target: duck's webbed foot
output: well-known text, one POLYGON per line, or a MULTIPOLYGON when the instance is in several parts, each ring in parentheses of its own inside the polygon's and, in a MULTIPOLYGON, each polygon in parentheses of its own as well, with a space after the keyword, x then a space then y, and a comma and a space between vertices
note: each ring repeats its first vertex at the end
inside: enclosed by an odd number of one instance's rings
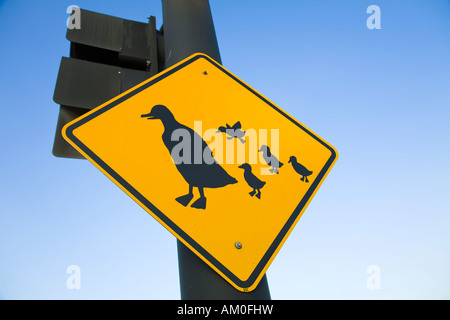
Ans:
POLYGON ((260 199, 261 199, 261 193, 259 189, 256 195, 257 198, 260 199))
POLYGON ((191 206, 192 208, 201 209, 205 209, 206 207, 206 197, 202 196, 196 200, 191 206))
POLYGON ((183 205, 183 206, 187 206, 189 204, 193 197, 193 195, 194 194, 190 193, 189 194, 176 198, 176 201, 183 205))
POLYGON ((252 197, 255 195, 256 191, 257 190, 254 190, 249 193, 252 197))

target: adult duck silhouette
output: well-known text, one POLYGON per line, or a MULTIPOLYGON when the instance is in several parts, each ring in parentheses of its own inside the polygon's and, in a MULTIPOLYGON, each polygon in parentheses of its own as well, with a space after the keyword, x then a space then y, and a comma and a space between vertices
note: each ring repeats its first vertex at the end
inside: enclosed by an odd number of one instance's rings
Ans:
POLYGON ((309 181, 307 177, 311 175, 313 172, 309 170, 301 164, 297 162, 297 158, 295 156, 291 156, 288 163, 291 163, 292 165, 292 166, 297 173, 302 176, 301 181, 305 181, 307 184, 309 181))
POLYGON ((164 127, 162 138, 164 144, 168 150, 178 170, 189 186, 189 193, 179 197, 175 200, 184 206, 189 204, 193 197, 193 186, 199 189, 200 197, 190 206, 199 209, 206 209, 206 198, 204 194, 204 188, 219 188, 231 184, 237 183, 237 180, 229 175, 215 160, 210 149, 205 141, 192 129, 176 121, 175 117, 167 107, 162 105, 155 105, 148 114, 141 115, 141 117, 151 120, 156 119, 160 119, 164 127), (186 142, 188 146, 188 150, 182 149, 178 146, 173 153, 175 147, 179 144, 186 142), (173 138, 176 136, 183 136, 183 141, 181 142, 173 138), (196 145, 201 146, 201 150, 197 150, 196 145), (182 154, 186 151, 191 154, 182 154), (190 140, 187 142, 184 139, 190 140))

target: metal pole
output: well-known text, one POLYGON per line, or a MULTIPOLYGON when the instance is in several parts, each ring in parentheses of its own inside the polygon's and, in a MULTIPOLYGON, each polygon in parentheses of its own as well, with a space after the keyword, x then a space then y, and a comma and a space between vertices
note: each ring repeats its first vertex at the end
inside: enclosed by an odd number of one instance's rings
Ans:
MULTIPOLYGON (((222 64, 209 3, 209 0, 162 0, 165 62, 165 69, 195 53, 202 53, 206 54, 218 62, 222 64)), ((239 291, 233 287, 177 239, 181 300, 198 300, 202 299, 219 300, 248 300, 270 300, 270 294, 266 275, 265 274, 256 289, 247 293, 239 291)))
POLYGON ((163 18, 165 61, 165 68, 169 67, 195 53, 202 53, 206 54, 221 64, 221 59, 208 0, 162 0, 163 18))

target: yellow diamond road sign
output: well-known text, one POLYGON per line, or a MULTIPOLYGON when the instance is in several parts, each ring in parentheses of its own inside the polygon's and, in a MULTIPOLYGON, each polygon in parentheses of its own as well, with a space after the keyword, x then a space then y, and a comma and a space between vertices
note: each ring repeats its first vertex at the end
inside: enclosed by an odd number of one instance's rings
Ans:
POLYGON ((202 54, 195 54, 71 122, 63 130, 64 137, 82 154, 174 235, 237 289, 243 291, 254 290, 338 157, 335 149, 313 132, 209 57, 202 54))

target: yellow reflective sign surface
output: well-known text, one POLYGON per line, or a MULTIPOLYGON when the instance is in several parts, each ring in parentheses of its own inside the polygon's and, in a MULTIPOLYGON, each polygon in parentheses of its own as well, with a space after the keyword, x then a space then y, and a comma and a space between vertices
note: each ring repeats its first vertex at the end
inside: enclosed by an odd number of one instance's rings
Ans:
POLYGON ((81 153, 173 234, 236 288, 242 291, 250 291, 255 288, 301 215, 337 159, 337 153, 332 146, 207 56, 196 54, 100 106, 68 124, 63 131, 64 137, 81 153))

